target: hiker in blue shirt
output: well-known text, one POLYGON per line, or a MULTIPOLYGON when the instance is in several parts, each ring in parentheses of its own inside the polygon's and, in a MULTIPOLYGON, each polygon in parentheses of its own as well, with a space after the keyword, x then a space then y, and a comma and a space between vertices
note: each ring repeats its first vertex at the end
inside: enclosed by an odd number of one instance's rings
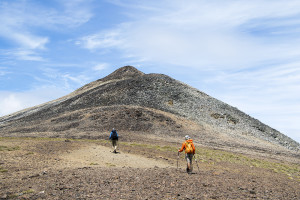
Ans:
POLYGON ((116 149, 117 151, 117 146, 118 136, 117 131, 113 128, 110 134, 109 138, 112 142, 112 145, 114 149, 113 153, 117 153, 116 149))

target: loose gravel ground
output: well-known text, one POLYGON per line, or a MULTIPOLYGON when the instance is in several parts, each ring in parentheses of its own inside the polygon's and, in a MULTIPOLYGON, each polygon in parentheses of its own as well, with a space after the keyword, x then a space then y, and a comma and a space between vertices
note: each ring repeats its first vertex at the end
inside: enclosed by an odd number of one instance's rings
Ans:
POLYGON ((185 164, 181 155, 177 170, 177 156, 176 152, 157 150, 148 150, 141 141, 140 145, 126 145, 121 143, 118 155, 111 152, 110 143, 105 142, 81 140, 75 141, 56 139, 23 139, 17 138, 13 139, 1 138, 0 143, 1 148, 0 155, 0 199, 286 199, 300 199, 300 180, 290 179, 287 175, 258 167, 226 162, 210 163, 198 161, 198 169, 195 162, 193 174, 185 173, 185 164))

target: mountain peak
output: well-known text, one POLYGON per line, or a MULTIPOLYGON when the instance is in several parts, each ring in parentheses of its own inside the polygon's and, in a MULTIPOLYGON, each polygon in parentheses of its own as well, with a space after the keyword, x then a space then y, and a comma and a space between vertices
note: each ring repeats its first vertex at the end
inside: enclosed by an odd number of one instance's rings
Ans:
POLYGON ((106 138, 107 131, 113 127, 129 135, 142 134, 136 138, 149 134, 158 138, 161 137, 180 138, 188 132, 191 137, 200 144, 240 152, 269 154, 282 158, 286 155, 298 159, 300 154, 300 144, 272 128, 253 118, 245 113, 190 86, 165 75, 159 74, 145 74, 131 66, 125 66, 116 70, 104 78, 85 85, 72 93, 59 99, 0 118, 0 136, 35 136, 46 137, 51 136, 56 137, 73 137, 78 138, 85 137, 106 138))
POLYGON ((107 76, 102 79, 102 81, 106 81, 114 79, 120 79, 131 78, 144 75, 144 73, 136 69, 135 67, 131 66, 125 66, 116 70, 107 76))

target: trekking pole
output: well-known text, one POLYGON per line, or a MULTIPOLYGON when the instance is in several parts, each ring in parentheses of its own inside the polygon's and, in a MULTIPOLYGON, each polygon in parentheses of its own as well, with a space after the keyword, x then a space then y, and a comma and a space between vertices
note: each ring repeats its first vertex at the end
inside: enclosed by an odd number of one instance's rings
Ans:
POLYGON ((198 172, 200 172, 197 160, 196 161, 196 156, 194 154, 194 158, 198 169, 198 172))
POLYGON ((178 150, 177 163, 177 169, 178 171, 178 167, 179 157, 179 152, 178 150))

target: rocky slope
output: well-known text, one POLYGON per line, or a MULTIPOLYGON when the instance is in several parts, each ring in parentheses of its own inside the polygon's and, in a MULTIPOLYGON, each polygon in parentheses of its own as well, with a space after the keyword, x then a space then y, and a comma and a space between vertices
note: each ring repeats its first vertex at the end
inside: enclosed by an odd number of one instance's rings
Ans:
POLYGON ((259 152, 268 152, 279 153, 283 151, 290 151, 299 157, 300 144, 281 133, 266 125, 237 109, 179 81, 162 74, 145 74, 130 66, 124 66, 106 77, 86 85, 70 94, 59 99, 0 118, 0 136, 35 136, 58 137, 103 137, 113 127, 126 134, 152 134, 162 137, 177 138, 189 133, 199 144, 217 147, 228 147, 234 150, 241 149, 251 150, 259 152))

